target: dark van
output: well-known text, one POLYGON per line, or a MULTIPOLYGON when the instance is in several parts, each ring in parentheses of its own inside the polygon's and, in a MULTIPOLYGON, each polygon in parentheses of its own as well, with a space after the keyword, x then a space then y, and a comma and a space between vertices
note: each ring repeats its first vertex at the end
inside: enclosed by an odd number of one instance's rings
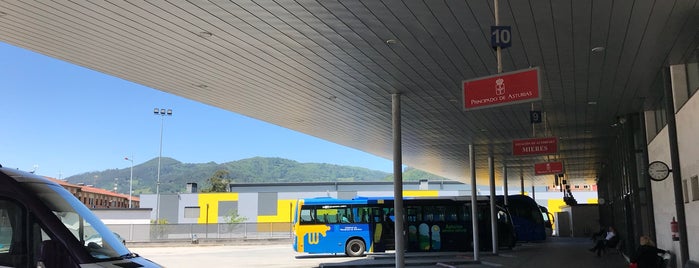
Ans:
POLYGON ((69 192, 56 183, 37 175, 0 166, 0 267, 47 267, 162 267, 129 251, 121 241, 88 208, 69 192), (91 242, 95 237, 99 237, 100 243, 91 242))

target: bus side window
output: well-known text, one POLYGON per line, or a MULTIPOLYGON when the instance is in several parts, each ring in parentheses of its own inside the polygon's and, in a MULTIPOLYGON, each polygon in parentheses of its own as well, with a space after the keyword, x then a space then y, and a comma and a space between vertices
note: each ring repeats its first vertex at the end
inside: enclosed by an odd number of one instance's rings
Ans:
POLYGON ((450 206, 451 207, 447 207, 447 212, 446 210, 447 216, 447 221, 450 222, 457 222, 458 220, 458 212, 457 214, 458 207, 450 206))
POLYGON ((310 209, 303 209, 302 208, 300 217, 301 219, 301 223, 312 223, 314 222, 311 211, 310 209))
POLYGON ((347 208, 342 210, 344 211, 341 215, 341 222, 344 223, 352 223, 354 222, 354 218, 351 209, 347 208))
POLYGON ((337 214, 333 215, 331 214, 326 214, 326 222, 329 223, 338 223, 338 216, 337 214))

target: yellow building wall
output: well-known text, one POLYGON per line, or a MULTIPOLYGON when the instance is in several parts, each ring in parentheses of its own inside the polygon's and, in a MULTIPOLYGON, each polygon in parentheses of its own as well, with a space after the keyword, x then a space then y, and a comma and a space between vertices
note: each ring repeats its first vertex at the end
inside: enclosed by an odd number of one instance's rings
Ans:
POLYGON ((198 195, 198 204, 200 208, 200 214, 198 219, 198 223, 202 224, 211 223, 218 223, 219 208, 218 205, 220 201, 238 201, 238 193, 202 193, 198 195))
POLYGON ((259 223, 256 228, 258 232, 282 232, 291 231, 292 214, 295 208, 296 204, 296 200, 277 200, 277 215, 257 215, 257 222, 259 223))
POLYGON ((560 199, 549 199, 547 204, 547 208, 550 214, 552 214, 548 216, 551 217, 552 229, 554 230, 556 229, 555 216, 557 212, 561 212, 562 211, 560 207, 566 205, 566 204, 562 198, 560 199))
POLYGON ((565 206, 566 204, 562 198, 560 199, 549 199, 548 201, 547 208, 552 215, 555 215, 556 212, 560 212, 563 211, 559 208, 562 206, 565 206))
POLYGON ((261 215, 257 216, 257 222, 282 222, 286 223, 291 222, 292 214, 296 204, 296 200, 278 200, 277 211, 277 215, 261 215))

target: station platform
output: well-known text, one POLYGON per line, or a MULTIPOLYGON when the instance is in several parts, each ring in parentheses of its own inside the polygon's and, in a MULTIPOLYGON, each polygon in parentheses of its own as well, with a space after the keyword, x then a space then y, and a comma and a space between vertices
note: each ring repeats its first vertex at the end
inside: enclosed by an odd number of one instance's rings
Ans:
MULTIPOLYGON (((628 267, 628 262, 626 257, 614 249, 610 249, 600 257, 588 250, 594 245, 590 239, 582 238, 565 238, 551 237, 547 241, 531 243, 518 243, 516 247, 511 250, 504 249, 495 254, 490 251, 481 252, 479 261, 473 261, 473 252, 408 253, 405 254, 405 267, 441 267, 446 268, 469 267, 519 267, 523 268, 536 267, 567 268, 574 268, 597 267, 601 268, 622 267, 628 267)), ((371 254, 361 259, 338 263, 322 263, 319 267, 326 268, 357 267, 395 267, 395 255, 391 253, 383 253, 381 254, 371 254)))

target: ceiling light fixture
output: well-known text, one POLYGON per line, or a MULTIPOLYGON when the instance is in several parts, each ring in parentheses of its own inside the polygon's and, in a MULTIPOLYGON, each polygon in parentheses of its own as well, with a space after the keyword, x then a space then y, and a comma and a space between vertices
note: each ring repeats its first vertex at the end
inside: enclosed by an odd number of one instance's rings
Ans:
POLYGON ((600 47, 595 47, 590 50, 595 53, 600 53, 604 51, 605 49, 605 47, 599 46, 600 47))
POLYGON ((197 34, 199 37, 207 39, 213 36, 214 35, 210 32, 206 31, 200 31, 202 32, 198 32, 197 34))
POLYGON ((627 121, 626 117, 621 116, 618 118, 618 122, 621 124, 625 124, 627 121))
POLYGON ((588 105, 595 105, 598 103, 595 101, 588 101, 588 105))
POLYGON ((0 17, 2 17, 7 15, 9 14, 1 11, 0 12, 0 17))
POLYGON ((387 39, 385 42, 386 44, 391 45, 396 44, 397 42, 397 40, 393 39, 387 39))

